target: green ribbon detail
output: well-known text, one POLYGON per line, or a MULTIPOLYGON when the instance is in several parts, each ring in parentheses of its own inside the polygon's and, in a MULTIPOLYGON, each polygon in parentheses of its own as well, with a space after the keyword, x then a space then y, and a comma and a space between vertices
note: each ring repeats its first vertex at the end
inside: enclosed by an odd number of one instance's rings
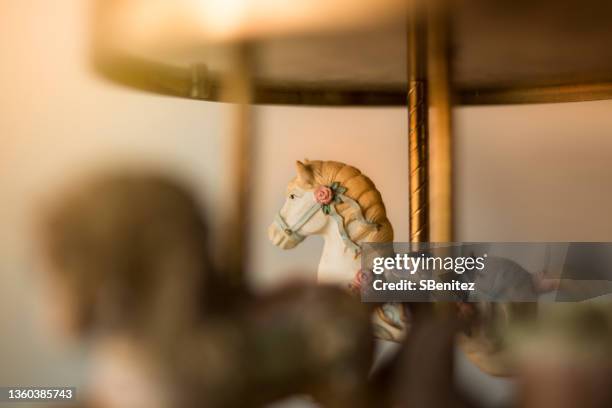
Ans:
POLYGON ((337 182, 333 182, 329 187, 334 192, 333 201, 329 204, 321 206, 324 213, 331 216, 337 224, 340 235, 346 247, 352 249, 355 253, 355 257, 361 252, 361 248, 358 244, 351 240, 349 235, 345 227, 345 223, 343 218, 337 211, 334 204, 343 203, 347 204, 356 211, 356 215, 357 221, 369 227, 376 229, 378 225, 370 222, 365 219, 360 206, 357 201, 343 194, 348 190, 337 182))

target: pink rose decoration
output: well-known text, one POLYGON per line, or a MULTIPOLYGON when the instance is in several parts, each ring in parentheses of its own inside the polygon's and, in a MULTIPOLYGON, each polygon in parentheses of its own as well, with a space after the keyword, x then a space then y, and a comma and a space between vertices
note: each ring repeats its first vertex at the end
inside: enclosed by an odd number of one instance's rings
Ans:
POLYGON ((327 205, 331 203, 332 202, 334 193, 330 187, 322 185, 318 187, 314 193, 314 197, 316 202, 322 205, 327 205))
POLYGON ((348 286, 350 291, 355 295, 359 295, 363 286, 371 284, 372 279, 370 274, 360 269, 355 275, 352 282, 350 282, 348 286))

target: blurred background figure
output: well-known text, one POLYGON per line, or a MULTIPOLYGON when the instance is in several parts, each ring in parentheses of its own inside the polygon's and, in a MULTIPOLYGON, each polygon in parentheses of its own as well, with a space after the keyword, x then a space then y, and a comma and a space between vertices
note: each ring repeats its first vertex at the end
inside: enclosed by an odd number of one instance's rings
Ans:
POLYGON ((47 262, 42 278, 47 284, 45 308, 52 326, 91 343, 93 362, 84 398, 87 404, 98 407, 231 407, 258 406, 298 394, 309 394, 327 407, 370 406, 366 380, 371 363, 372 337, 367 308, 341 290, 329 287, 293 285, 266 296, 255 298, 238 288, 228 288, 222 276, 214 271, 209 258, 209 237, 199 204, 187 190, 165 177, 124 173, 89 180, 62 194, 46 211, 41 230, 43 253, 47 262))
POLYGON ((213 298, 221 294, 222 288, 214 284, 208 246, 208 230, 200 213, 200 206, 187 191, 163 177, 124 174, 89 181, 63 194, 47 210, 41 230, 43 253, 47 262, 42 279, 47 283, 46 309, 52 326, 79 339, 90 339, 93 344, 93 364, 88 399, 94 407, 170 407, 174 399, 167 365, 162 364, 175 353, 176 342, 193 330, 213 298))

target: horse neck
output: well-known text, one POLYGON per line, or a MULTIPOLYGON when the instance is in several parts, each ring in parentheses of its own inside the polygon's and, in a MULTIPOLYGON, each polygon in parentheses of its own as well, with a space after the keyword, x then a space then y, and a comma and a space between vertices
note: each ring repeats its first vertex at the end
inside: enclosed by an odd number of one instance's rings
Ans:
POLYGON ((347 248, 339 233, 338 228, 335 222, 328 222, 322 233, 324 241, 324 246, 318 268, 317 279, 319 283, 336 284, 340 284, 344 286, 353 281, 355 275, 359 270, 361 266, 361 255, 355 256, 353 250, 347 248))

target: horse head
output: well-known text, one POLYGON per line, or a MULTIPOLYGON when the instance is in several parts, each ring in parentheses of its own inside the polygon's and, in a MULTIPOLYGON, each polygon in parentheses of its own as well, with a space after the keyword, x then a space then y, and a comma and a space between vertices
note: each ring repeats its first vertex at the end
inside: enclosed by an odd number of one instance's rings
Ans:
POLYGON ((392 240, 392 228, 387 218, 382 199, 371 180, 354 167, 342 163, 330 161, 307 161, 303 163, 297 160, 296 165, 297 175, 287 186, 285 203, 268 229, 268 236, 274 244, 284 249, 293 248, 308 236, 322 234, 332 222, 338 226, 339 237, 343 242, 345 247, 356 253, 360 252, 359 241, 387 242, 392 240))

